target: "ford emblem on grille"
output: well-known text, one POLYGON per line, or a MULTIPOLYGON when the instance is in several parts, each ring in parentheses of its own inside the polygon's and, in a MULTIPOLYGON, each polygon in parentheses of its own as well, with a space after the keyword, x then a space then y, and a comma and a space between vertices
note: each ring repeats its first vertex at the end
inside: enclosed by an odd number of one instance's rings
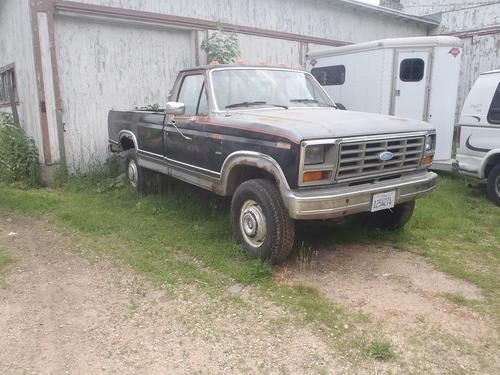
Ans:
POLYGON ((388 161, 392 159, 394 156, 395 155, 391 152, 389 151, 384 151, 378 155, 380 160, 384 161, 388 161))

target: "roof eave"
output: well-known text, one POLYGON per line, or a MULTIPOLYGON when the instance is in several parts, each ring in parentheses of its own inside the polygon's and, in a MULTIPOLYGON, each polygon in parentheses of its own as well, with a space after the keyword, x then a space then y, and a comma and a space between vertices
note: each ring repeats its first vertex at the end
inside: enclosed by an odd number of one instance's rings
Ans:
POLYGON ((336 3, 351 8, 362 8, 366 11, 379 14, 384 15, 392 16, 408 22, 414 22, 419 24, 423 24, 429 26, 437 26, 441 23, 439 21, 424 17, 420 17, 411 15, 392 9, 374 5, 364 3, 354 0, 337 0, 336 3))

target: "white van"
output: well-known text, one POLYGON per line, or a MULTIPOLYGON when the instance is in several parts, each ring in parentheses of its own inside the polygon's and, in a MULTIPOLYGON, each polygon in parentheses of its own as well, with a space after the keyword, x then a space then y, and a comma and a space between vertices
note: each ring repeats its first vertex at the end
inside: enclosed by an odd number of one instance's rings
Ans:
POLYGON ((306 56, 306 70, 311 72, 335 102, 340 103, 349 110, 386 114, 427 121, 436 129, 437 135, 436 151, 433 165, 435 169, 450 170, 452 165, 451 158, 456 111, 461 55, 463 42, 458 38, 445 36, 419 37, 386 39, 310 52, 306 56))
POLYGON ((457 132, 457 161, 456 166, 460 173, 487 180, 487 191, 491 200, 500 206, 500 69, 481 74, 473 86, 466 99, 459 121, 457 132))

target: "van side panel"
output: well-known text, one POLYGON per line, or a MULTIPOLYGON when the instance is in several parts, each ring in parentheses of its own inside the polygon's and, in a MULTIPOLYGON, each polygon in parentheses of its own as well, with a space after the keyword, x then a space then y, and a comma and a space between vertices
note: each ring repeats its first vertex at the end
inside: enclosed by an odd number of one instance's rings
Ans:
POLYGON ((324 85, 323 87, 334 101, 342 103, 348 110, 388 114, 387 95, 387 85, 391 80, 386 64, 386 51, 380 49, 376 50, 364 51, 344 55, 317 57, 315 66, 308 66, 308 71, 312 69, 337 65, 345 65, 345 82, 341 85, 324 85))
POLYGON ((500 82, 500 72, 497 74, 486 74, 480 76, 473 86, 467 97, 459 120, 460 134, 460 142, 457 149, 457 159, 460 169, 468 173, 476 175, 480 178, 485 178, 485 166, 488 161, 489 156, 500 152, 500 125, 489 123, 487 117, 493 96, 500 82))

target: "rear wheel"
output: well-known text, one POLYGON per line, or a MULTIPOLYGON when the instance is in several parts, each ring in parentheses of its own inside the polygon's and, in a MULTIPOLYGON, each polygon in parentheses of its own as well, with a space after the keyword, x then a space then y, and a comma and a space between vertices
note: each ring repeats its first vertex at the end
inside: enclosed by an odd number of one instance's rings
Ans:
POLYGON ((490 171, 488 175, 487 186, 487 190, 489 198, 497 205, 500 206, 500 164, 498 164, 490 171))
POLYGON ((147 177, 149 171, 144 168, 139 166, 137 160, 137 154, 135 148, 127 151, 125 160, 126 164, 126 172, 128 183, 131 188, 137 192, 142 193, 147 193, 146 189, 147 177))
POLYGON ((231 208, 231 218, 235 239, 242 247, 247 255, 276 263, 282 262, 290 253, 293 246, 295 231, 294 221, 289 216, 278 189, 273 182, 263 179, 254 179, 242 183, 236 190, 232 199, 231 208))
POLYGON ((415 206, 415 201, 411 201, 406 203, 400 204, 391 209, 381 211, 372 213, 368 213, 366 217, 366 221, 369 226, 375 228, 392 230, 402 228, 409 221, 413 214, 415 206))

